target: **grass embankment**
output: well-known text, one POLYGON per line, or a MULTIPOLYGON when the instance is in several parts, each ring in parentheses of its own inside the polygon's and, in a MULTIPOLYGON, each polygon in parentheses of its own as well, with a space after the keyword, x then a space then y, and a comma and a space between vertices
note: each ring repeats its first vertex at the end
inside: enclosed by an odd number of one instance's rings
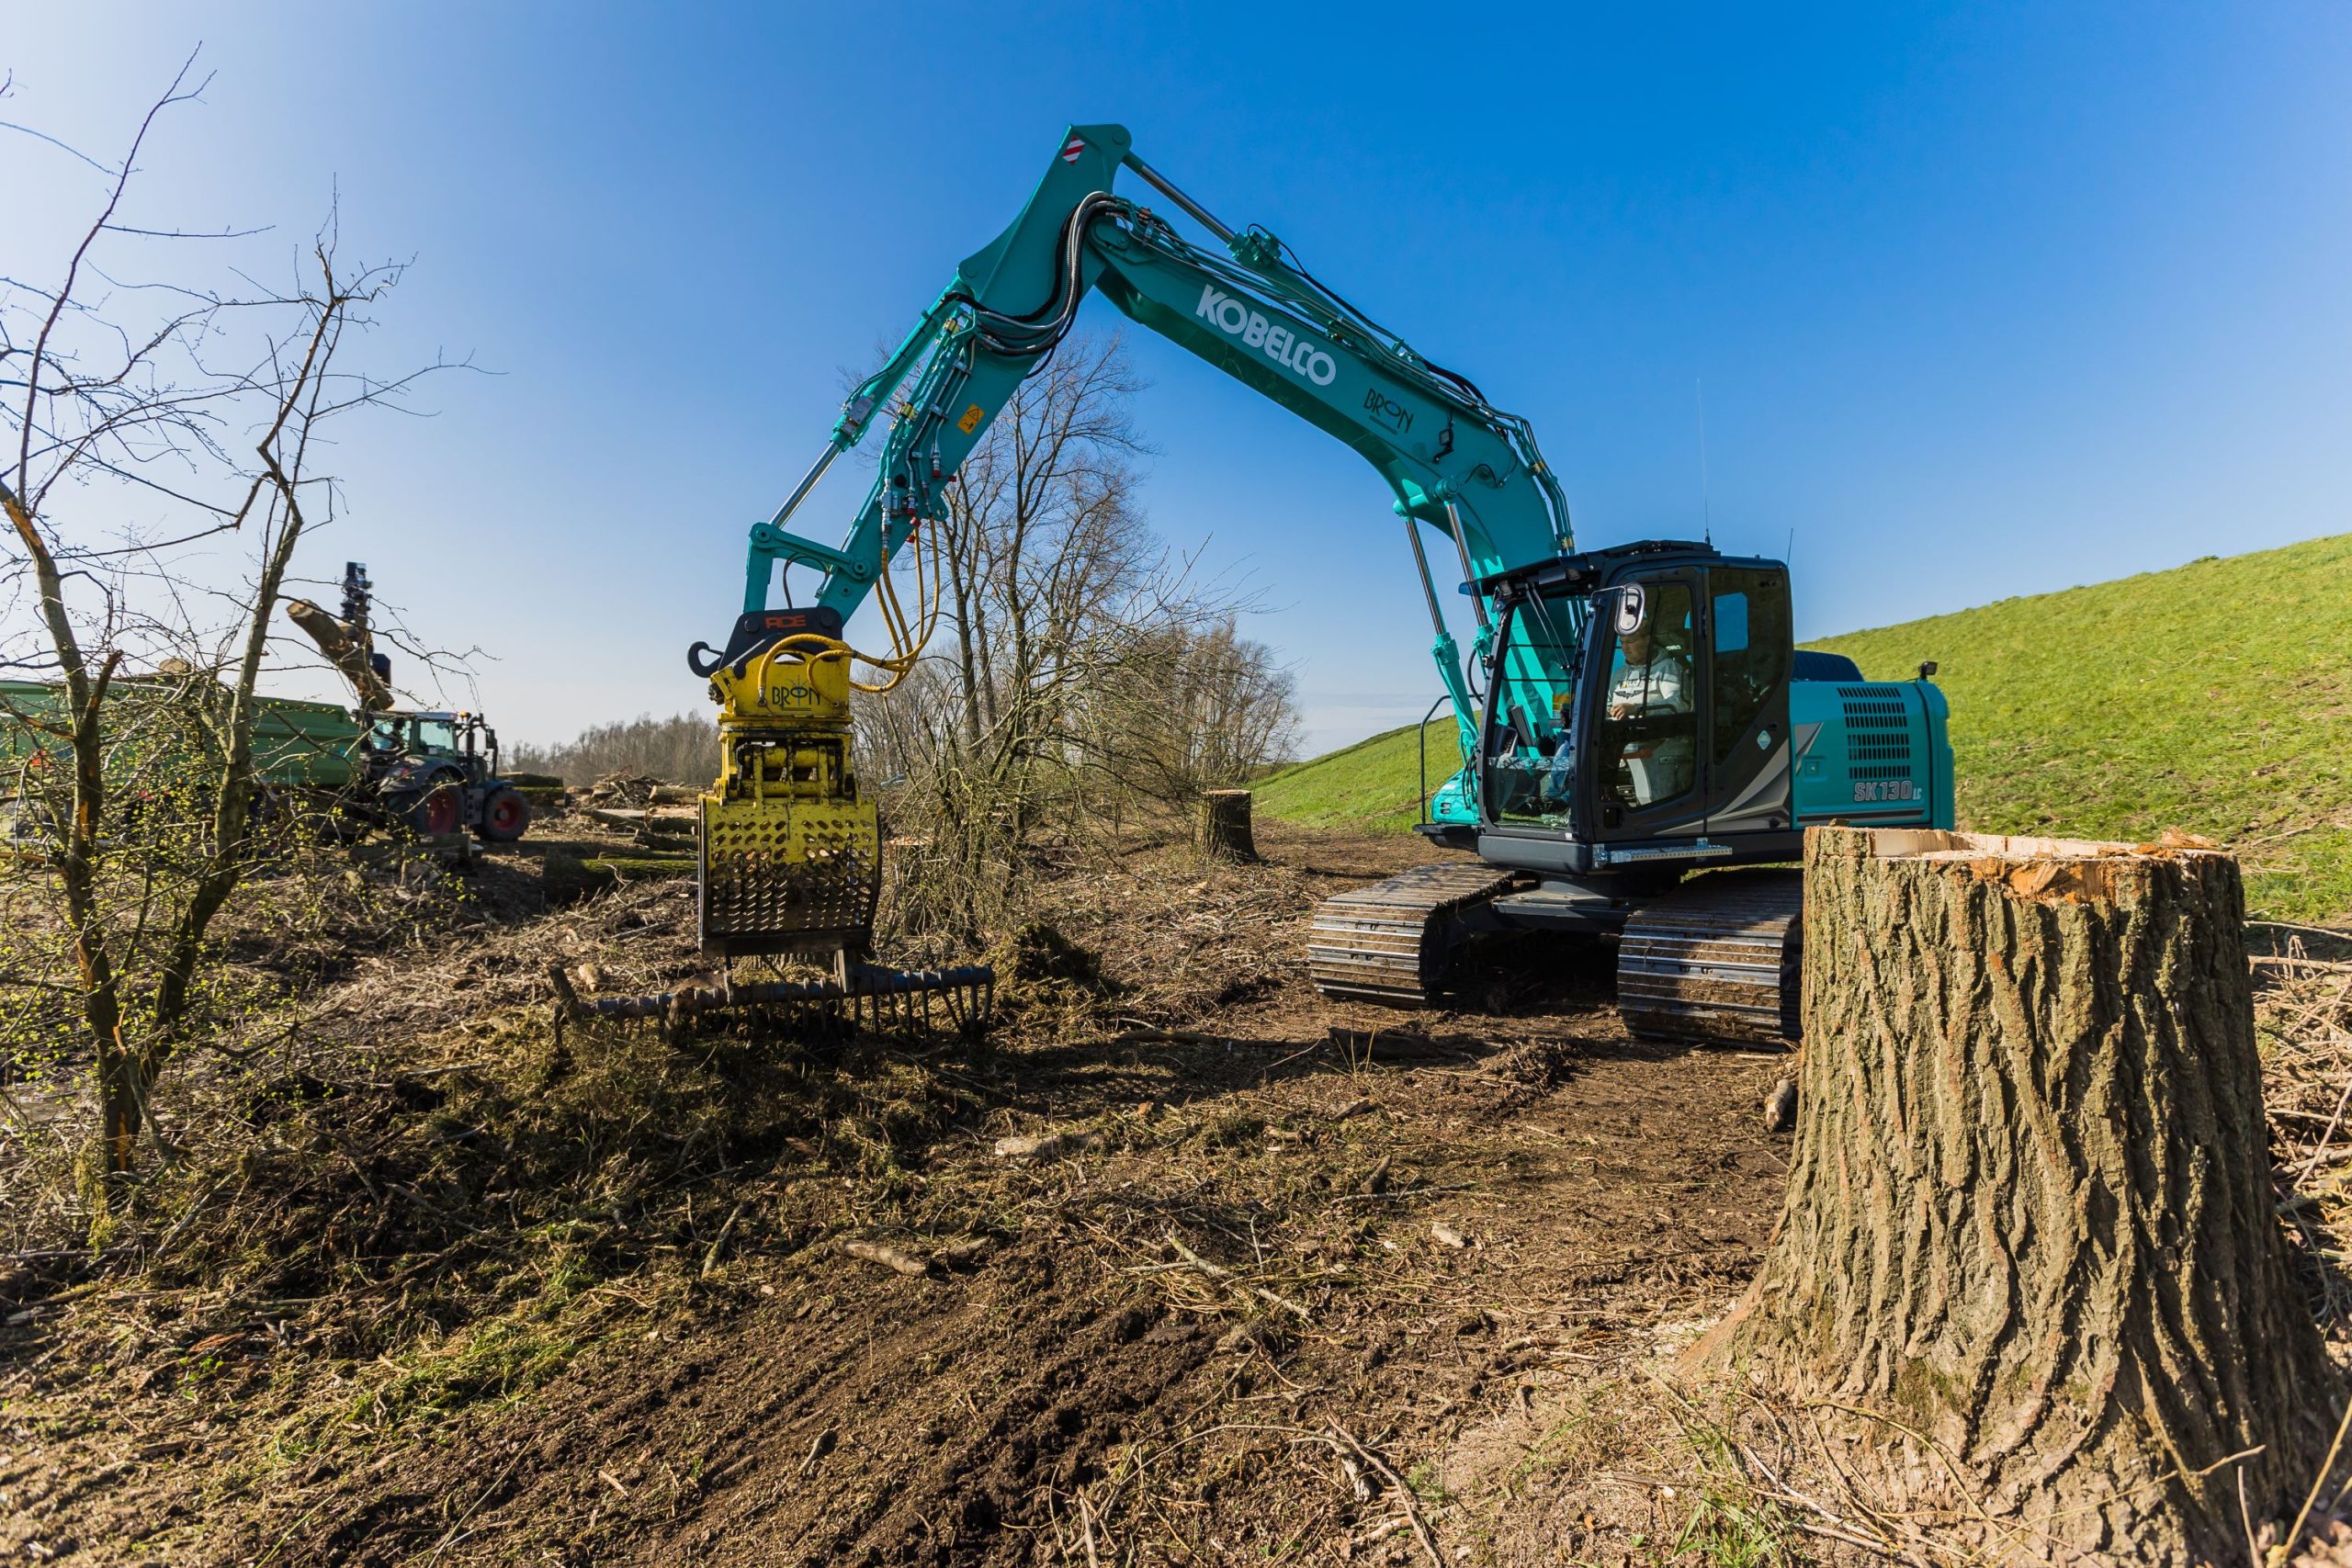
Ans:
MULTIPOLYGON (((1273 818, 1310 827, 1379 831, 1408 831, 1420 818, 1422 752, 1417 735, 1423 727, 1408 726, 1375 736, 1337 751, 1277 771, 1253 784, 1256 809, 1273 818)), ((1454 723, 1450 716, 1426 726, 1427 787, 1433 791, 1459 768, 1454 723)))
MULTIPOLYGON (((1961 825, 1978 830, 2140 840, 2173 825, 2222 839, 2245 858, 2253 912, 2275 919, 2327 920, 2352 915, 2352 535, 2029 597, 1811 644, 1853 657, 1872 678, 1903 678, 1931 658, 1951 705, 1961 825)), ((1411 726, 1272 775, 1259 786, 1258 806, 1268 817, 1324 827, 1404 830, 1416 819, 1417 751, 1411 726)), ((1431 785, 1450 771, 1451 744, 1432 730, 1431 785)))
POLYGON ((2352 535, 2256 554, 2199 560, 2179 568, 1831 638, 1815 646, 1852 656, 1871 677, 1903 677, 1931 658, 1951 704, 1962 825, 1979 830, 2143 840, 2171 825, 2219 838, 2245 858, 2252 911, 2278 919, 2332 919, 2352 913, 2352 535))

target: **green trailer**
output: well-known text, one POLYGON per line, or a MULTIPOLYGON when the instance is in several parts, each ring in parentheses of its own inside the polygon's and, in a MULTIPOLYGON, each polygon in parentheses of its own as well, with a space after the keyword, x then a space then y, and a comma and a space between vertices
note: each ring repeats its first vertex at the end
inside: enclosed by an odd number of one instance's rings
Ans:
MULTIPOLYGON (((254 768, 266 792, 327 805, 358 820, 403 823, 428 837, 470 830, 487 843, 503 843, 521 838, 534 815, 528 799, 499 773, 496 735, 478 714, 397 710, 364 716, 333 703, 260 696, 252 738, 254 768)), ((139 792, 171 775, 186 781, 206 732, 181 676, 118 677, 109 698, 110 766, 119 769, 121 786, 139 792)), ((38 682, 0 682, 0 813, 9 816, 30 771, 64 768, 66 742, 40 728, 62 723, 64 706, 59 688, 38 682)))
POLYGON ((328 703, 264 697, 256 713, 253 739, 254 763, 259 775, 273 787, 306 786, 322 790, 343 791, 366 778, 367 768, 359 748, 368 728, 348 710, 328 703))
MULTIPOLYGON (((349 710, 331 703, 260 696, 252 735, 255 770, 266 786, 342 793, 366 779, 367 764, 360 747, 368 728, 349 710)), ((66 742, 38 727, 63 722, 64 705, 60 689, 42 682, 0 681, 0 760, 10 777, 0 781, 0 790, 13 795, 19 768, 59 765, 66 742)), ((161 694, 169 677, 118 677, 112 697, 116 716, 129 725, 138 723, 145 692, 161 694)))

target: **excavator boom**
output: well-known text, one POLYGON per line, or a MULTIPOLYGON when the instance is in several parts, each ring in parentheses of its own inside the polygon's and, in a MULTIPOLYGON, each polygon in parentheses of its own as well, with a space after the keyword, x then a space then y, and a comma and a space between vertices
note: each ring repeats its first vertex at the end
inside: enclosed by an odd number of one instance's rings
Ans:
POLYGON ((1308 952, 1317 985, 1332 995, 1409 1004, 1441 993, 1457 939, 1488 930, 1583 931, 1621 934, 1620 995, 1629 1021, 1644 1032, 1771 1034, 1787 1028, 1796 987, 1801 886, 1787 874, 1755 869, 1792 860, 1809 822, 1949 828, 1952 788, 1942 696, 1927 682, 1874 682, 1794 651, 1786 565, 1675 540, 1578 550, 1561 489, 1527 423, 1350 304, 1264 228, 1231 229, 1136 155, 1122 126, 1071 126, 1018 218, 964 262, 888 360, 850 397, 817 459, 775 515, 751 528, 741 613, 724 649, 689 651, 721 707, 722 772, 703 803, 702 937, 708 952, 831 952, 843 976, 869 942, 880 853, 876 810, 854 773, 851 692, 886 692, 911 669, 941 612, 925 525, 945 513, 946 491, 1023 380, 1064 340, 1091 294, 1358 452, 1385 480, 1425 592, 1437 672, 1453 711, 1461 769, 1433 795, 1425 830, 1483 862, 1425 869, 1330 901, 1317 916, 1308 952), (830 466, 880 420, 888 428, 870 486, 841 544, 824 545, 790 526, 830 466), (1476 629, 1465 660, 1442 615, 1430 548, 1449 556, 1476 629), (813 570, 822 580, 808 608, 773 605, 779 568, 813 570), (843 627, 870 599, 878 606, 887 647, 853 650, 843 627), (1173 215, 1206 229, 1216 248, 1180 235, 1173 215), (1147 200, 1114 188, 1131 175, 1147 200))
MULTIPOLYGON (((1314 278, 1271 232, 1227 228, 1137 157, 1122 126, 1072 126, 1022 213, 990 243, 967 258, 888 360, 849 397, 823 450, 775 514, 751 529, 742 612, 724 649, 696 644, 688 660, 721 705, 722 773, 703 805, 702 936, 713 953, 857 950, 865 944, 879 863, 877 816, 856 784, 849 745, 849 691, 886 691, 911 667, 938 614, 922 558, 923 524, 944 513, 946 490, 1025 377, 1066 337, 1090 292, 1361 453, 1385 479, 1423 581, 1439 675, 1453 705, 1463 761, 1474 756, 1480 718, 1427 562, 1426 528, 1470 583, 1555 558, 1573 547, 1566 501, 1525 421, 1494 408, 1470 380, 1432 364, 1314 278), (871 485, 842 543, 827 546, 788 526, 832 462, 888 415, 888 432, 871 485), (1185 240, 1164 215, 1113 191, 1124 168, 1224 242, 1224 254, 1185 240), (822 579, 808 610, 773 607, 778 567, 813 569, 822 579), (880 605, 888 649, 853 651, 842 628, 870 599, 880 605), (910 552, 912 606, 902 603, 890 568, 910 552), (851 680, 853 658, 877 673, 863 683, 851 680)), ((1459 810, 1474 810, 1475 772, 1464 771, 1459 810)), ((1488 607, 1475 599, 1483 637, 1488 607)))

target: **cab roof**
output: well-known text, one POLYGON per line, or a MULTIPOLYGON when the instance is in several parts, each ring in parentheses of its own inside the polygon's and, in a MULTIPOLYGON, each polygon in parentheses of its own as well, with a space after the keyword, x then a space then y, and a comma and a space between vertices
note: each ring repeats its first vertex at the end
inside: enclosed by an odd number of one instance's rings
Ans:
POLYGON ((1683 566, 1725 565, 1785 570, 1783 563, 1761 558, 1726 556, 1706 542, 1681 540, 1644 540, 1569 554, 1482 579, 1477 590, 1494 597, 1508 598, 1527 592, 1593 592, 1638 570, 1650 571, 1683 566))

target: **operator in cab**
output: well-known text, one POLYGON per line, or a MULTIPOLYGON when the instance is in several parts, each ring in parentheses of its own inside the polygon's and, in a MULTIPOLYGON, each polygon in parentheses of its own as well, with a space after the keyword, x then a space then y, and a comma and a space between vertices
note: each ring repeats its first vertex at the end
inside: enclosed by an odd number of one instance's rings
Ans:
MULTIPOLYGON (((1611 720, 1634 723, 1691 715, 1694 710, 1694 671, 1689 651, 1677 638, 1680 627, 1660 627, 1658 615, 1651 615, 1621 638, 1622 665, 1607 696, 1611 720)), ((1663 732, 1645 734, 1637 728, 1622 752, 1628 801, 1637 808, 1676 797, 1691 787, 1696 750, 1687 723, 1660 726, 1663 732)))

